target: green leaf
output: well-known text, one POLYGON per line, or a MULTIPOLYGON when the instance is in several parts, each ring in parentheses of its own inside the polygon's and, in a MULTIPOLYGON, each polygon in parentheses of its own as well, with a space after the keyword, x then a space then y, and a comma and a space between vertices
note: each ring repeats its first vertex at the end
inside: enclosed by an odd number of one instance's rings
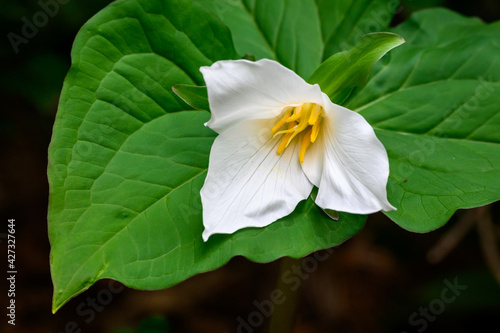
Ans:
POLYGON ((185 102, 192 107, 197 110, 210 110, 209 108, 208 95, 206 86, 201 87, 197 86, 179 84, 172 87, 173 91, 185 102))
POLYGON ((49 153, 49 236, 51 244, 51 270, 54 287, 53 310, 57 310, 71 298, 87 289, 98 279, 111 278, 137 289, 159 289, 178 283, 193 275, 218 268, 234 256, 242 255, 256 262, 268 262, 283 256, 301 257, 314 251, 339 244, 362 229, 366 217, 341 213, 338 221, 333 221, 316 206, 311 199, 301 202, 294 213, 265 228, 249 228, 230 235, 213 235, 207 243, 201 237, 203 229, 199 191, 205 180, 209 154, 215 133, 203 125, 211 116, 207 111, 192 111, 170 88, 175 85, 204 85, 198 67, 210 65, 216 60, 237 58, 229 32, 220 21, 202 6, 187 0, 123 0, 114 2, 89 21, 78 34, 72 52, 72 66, 64 84, 49 153))
POLYGON ((230 28, 236 50, 240 56, 250 54, 254 56, 256 60, 264 58, 276 60, 276 55, 273 47, 270 45, 258 24, 254 15, 255 1, 247 5, 247 1, 239 0, 197 0, 200 4, 213 11, 221 20, 225 24, 230 28))
MULTIPOLYGON (((94 180, 92 188, 85 194, 76 193, 67 202, 72 206, 65 210, 67 219, 58 222, 72 227, 63 237, 52 243, 53 273, 55 287, 54 306, 55 310, 75 294, 87 288, 98 279, 113 278, 131 287, 142 289, 158 289, 178 283, 195 274, 217 268, 226 263, 232 256, 241 255, 258 262, 268 262, 286 254, 295 257, 301 257, 315 250, 333 246, 340 243, 357 232, 364 225, 364 216, 341 214, 340 222, 331 221, 311 200, 301 203, 293 215, 286 217, 267 228, 251 228, 242 230, 232 235, 214 235, 206 243, 200 238, 203 230, 199 192, 205 178, 209 151, 215 134, 203 125, 209 118, 209 113, 202 111, 186 111, 167 114, 143 125, 141 129, 130 135, 106 166, 101 175, 94 180), (83 211, 74 221, 70 219, 75 210, 83 211), (92 199, 89 206, 83 203, 88 196, 92 199)), ((84 170, 80 168, 79 172, 83 178, 84 170)))
MULTIPOLYGON (((325 214, 330 218, 333 220, 338 221, 339 219, 339 214, 337 211, 329 209, 325 209, 320 207, 325 214)), ((317 194, 318 192, 318 188, 316 187, 314 187, 310 195, 313 200, 316 201, 317 194)))
MULTIPOLYGON (((143 204, 147 198, 153 198, 163 186, 169 185, 168 179, 155 179, 152 193, 138 193, 133 190, 133 184, 118 172, 112 182, 106 172, 132 136, 143 135, 145 124, 152 124, 170 112, 182 111, 188 108, 170 89, 175 84, 204 84, 199 67, 220 59, 236 58, 229 31, 203 7, 186 0, 158 1, 130 1, 115 1, 85 25, 76 38, 72 52, 72 66, 64 84, 49 151, 49 168, 48 172, 50 188, 49 219, 49 235, 52 247, 51 258, 54 287, 54 310, 75 294, 87 288, 106 271, 108 258, 95 259, 92 253, 103 254, 99 250, 124 223, 134 215, 134 204, 143 204), (127 201, 137 201, 129 208, 101 204, 95 194, 96 188, 104 192, 106 178, 109 186, 118 186, 121 190, 108 200, 122 196, 127 201)), ((161 135, 158 142, 152 142, 145 146, 142 155, 137 155, 134 163, 142 166, 143 177, 149 177, 157 171, 142 163, 150 151, 167 139, 161 135)), ((205 153, 211 144, 205 141, 205 153)), ((198 162, 203 166, 207 163, 203 161, 198 162)))
POLYGON ((391 33, 373 33, 364 36, 355 47, 348 51, 341 52, 333 55, 318 67, 308 80, 310 84, 318 83, 323 92, 329 96, 332 101, 337 104, 342 104, 355 87, 360 87, 364 85, 373 66, 390 50, 404 43, 404 39, 398 35, 391 33))
POLYGON ((237 52, 242 56, 249 54, 254 55, 256 60, 264 58, 274 59, 293 70, 304 78, 308 78, 319 65, 332 54, 353 48, 362 36, 368 33, 382 31, 387 28, 400 1, 388 0, 348 0, 344 1, 316 0, 218 0, 211 1, 197 0, 212 11, 230 28, 237 52))
POLYGON ((377 65, 367 85, 347 104, 348 108, 359 111, 375 128, 377 135, 384 144, 388 152, 391 170, 388 187, 389 201, 399 209, 386 214, 403 228, 419 232, 426 232, 442 226, 457 209, 484 205, 500 199, 500 105, 498 97, 500 90, 500 22, 488 25, 476 19, 463 17, 450 11, 442 9, 423 11, 413 16, 406 22, 393 30, 406 38, 408 44, 391 52, 387 62, 377 65))
POLYGON ((308 77, 321 62, 323 46, 320 28, 319 17, 314 0, 276 0, 272 1, 266 0, 245 1, 239 0, 218 0, 216 1, 199 1, 206 6, 212 9, 231 30, 236 49, 240 55, 251 54, 257 59, 265 58, 277 60, 303 77, 308 77))
POLYGON ((321 23, 322 37, 325 45, 323 55, 323 61, 336 53, 352 49, 357 44, 363 36, 367 34, 386 30, 390 23, 394 14, 398 9, 400 1, 396 0, 344 0, 340 1, 324 0, 316 0, 321 23))

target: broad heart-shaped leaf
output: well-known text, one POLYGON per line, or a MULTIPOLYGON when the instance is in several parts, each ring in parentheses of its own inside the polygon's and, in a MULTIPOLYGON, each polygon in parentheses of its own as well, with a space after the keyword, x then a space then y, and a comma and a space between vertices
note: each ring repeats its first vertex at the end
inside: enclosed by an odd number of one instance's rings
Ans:
POLYGON ((175 85, 204 85, 199 67, 212 64, 216 60, 237 58, 229 31, 208 9, 188 0, 124 0, 114 2, 89 21, 78 34, 72 52, 72 66, 64 84, 49 153, 49 234, 51 245, 51 270, 54 287, 53 310, 57 310, 72 297, 88 288, 98 279, 113 278, 133 288, 146 289, 160 289, 178 283, 193 275, 220 267, 233 256, 241 255, 258 262, 267 262, 283 256, 301 257, 313 251, 339 244, 362 228, 367 217, 340 213, 339 221, 333 221, 309 200, 301 202, 294 213, 265 228, 248 228, 231 235, 213 235, 207 243, 201 237, 203 229, 199 192, 205 178, 209 153, 215 134, 203 125, 211 116, 205 111, 193 111, 170 89, 175 85))
POLYGON ((332 101, 337 104, 342 104, 350 94, 354 88, 363 86, 373 66, 389 51, 405 42, 401 36, 391 33, 386 33, 385 32, 368 34, 361 38, 356 46, 350 50, 337 53, 333 55, 320 65, 311 76, 308 80, 309 83, 318 83, 322 91, 329 96, 332 101))
POLYGON ((396 0, 346 0, 340 1, 320 0, 196 0, 211 10, 231 29, 236 50, 240 56, 249 54, 254 56, 256 60, 264 58, 276 60, 293 70, 306 80, 320 64, 334 53, 350 49, 356 45, 361 37, 366 34, 386 30, 400 2, 396 0))
POLYGON ((408 40, 405 45, 390 52, 386 62, 377 66, 368 83, 347 105, 350 109, 357 110, 375 127, 376 133, 388 151, 391 169, 388 187, 389 201, 399 209, 386 214, 403 228, 419 232, 430 231, 444 224, 457 209, 484 205, 500 199, 500 81, 500 22, 488 25, 474 18, 465 18, 455 13, 441 9, 424 11, 414 15, 406 22, 393 30, 408 40))

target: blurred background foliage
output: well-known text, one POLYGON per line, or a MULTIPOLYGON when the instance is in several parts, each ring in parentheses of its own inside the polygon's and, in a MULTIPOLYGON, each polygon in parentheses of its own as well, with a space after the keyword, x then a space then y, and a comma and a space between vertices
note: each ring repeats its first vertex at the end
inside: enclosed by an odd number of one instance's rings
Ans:
MULTIPOLYGON (((47 150, 62 83, 70 65, 70 49, 77 31, 88 19, 112 1, 108 0, 62 0, 56 12, 16 53, 7 36, 12 32, 22 37, 23 16, 32 21, 33 15, 42 10, 38 0, 2 0, 0 7, 0 26, 4 36, 0 50, 0 94, 2 106, 0 129, 2 160, 0 172, 0 211, 3 219, 16 218, 16 228, 18 277, 16 294, 17 310, 16 327, 7 324, 5 319, 0 322, 0 332, 204 332, 235 332, 239 318, 245 318, 256 309, 253 301, 265 300, 274 288, 279 266, 276 262, 263 265, 254 264, 243 258, 235 258, 222 269, 192 278, 172 288, 155 292, 124 290, 106 299, 102 297, 108 282, 102 281, 70 302, 55 315, 50 314, 52 290, 49 267, 49 246, 46 223, 48 188, 46 177, 47 150)), ((445 227, 425 235, 413 234, 400 229, 381 215, 372 216, 361 233, 341 246, 312 274, 303 282, 295 332, 416 332, 423 328, 423 321, 413 325, 410 318, 421 319, 420 311, 436 305, 446 285, 456 280, 467 288, 438 314, 426 319, 425 332, 467 332, 490 331, 490 327, 500 327, 500 287, 484 258, 484 245, 475 226, 474 214, 459 211, 445 227)), ((413 11, 436 6, 444 6, 469 16, 477 16, 488 22, 500 20, 500 0, 404 0, 392 24, 403 22, 413 11)), ((493 221, 499 221, 498 203, 490 207, 493 221)), ((4 254, 6 230, 0 227, 0 242, 4 254)), ((7 298, 1 296, 2 307, 7 298)), ((493 232, 499 233, 498 224, 493 232)))

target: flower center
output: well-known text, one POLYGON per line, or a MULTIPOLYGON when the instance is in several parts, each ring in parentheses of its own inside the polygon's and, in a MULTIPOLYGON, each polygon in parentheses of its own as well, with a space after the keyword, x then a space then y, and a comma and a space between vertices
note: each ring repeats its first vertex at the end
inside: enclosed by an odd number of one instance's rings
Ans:
POLYGON ((295 107, 289 105, 283 109, 284 115, 274 126, 271 130, 275 137, 279 135, 283 135, 283 137, 277 151, 278 154, 281 154, 294 138, 301 133, 304 132, 299 156, 300 162, 304 161, 305 152, 312 142, 313 144, 318 136, 320 128, 324 115, 324 110, 320 105, 313 103, 305 103, 295 107))

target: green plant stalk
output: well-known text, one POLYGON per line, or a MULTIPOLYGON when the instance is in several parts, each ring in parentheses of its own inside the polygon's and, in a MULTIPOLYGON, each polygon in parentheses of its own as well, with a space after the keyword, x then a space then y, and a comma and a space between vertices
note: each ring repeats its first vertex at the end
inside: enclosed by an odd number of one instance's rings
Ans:
POLYGON ((297 259, 289 257, 282 257, 280 264, 280 269, 276 286, 276 290, 282 292, 284 301, 282 304, 276 304, 273 312, 271 316, 268 329, 268 333, 291 333, 293 330, 295 322, 295 317, 300 297, 301 284, 294 291, 289 284, 285 284, 283 277, 287 271, 291 271, 294 265, 301 266, 302 259, 297 259))

